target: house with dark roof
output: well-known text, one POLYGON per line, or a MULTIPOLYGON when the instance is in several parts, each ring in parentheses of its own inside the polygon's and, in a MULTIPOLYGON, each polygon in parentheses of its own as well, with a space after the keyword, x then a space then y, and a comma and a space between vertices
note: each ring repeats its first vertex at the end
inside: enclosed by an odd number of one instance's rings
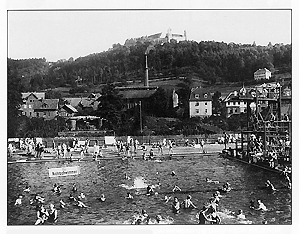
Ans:
POLYGON ((101 96, 99 95, 90 94, 88 97, 81 97, 65 98, 66 103, 77 109, 79 108, 79 109, 83 111, 86 110, 93 111, 97 110, 99 103, 98 98, 101 96))
POLYGON ((62 117, 71 117, 75 116, 78 112, 77 109, 72 106, 68 104, 64 104, 63 106, 59 108, 59 110, 58 115, 62 117))
POLYGON ((26 93, 22 93, 23 104, 21 105, 20 110, 22 114, 28 117, 35 117, 35 115, 33 107, 33 103, 37 100, 45 99, 45 93, 43 92, 28 92, 26 93))
POLYGON ((138 87, 116 87, 116 90, 117 88, 119 94, 125 102, 126 104, 126 108, 129 109, 130 109, 138 105, 140 101, 146 101, 154 94, 155 94, 158 88, 159 87, 151 87, 142 86, 138 87))
POLYGON ((191 91, 189 101, 189 114, 190 118, 195 117, 199 117, 203 118, 204 117, 208 117, 212 115, 212 97, 210 93, 199 87, 195 87, 197 88, 192 88, 191 91))
POLYGON ((37 100, 33 103, 33 107, 35 115, 35 117, 47 119, 47 120, 54 119, 58 114, 58 107, 59 99, 40 99, 42 100, 37 100))

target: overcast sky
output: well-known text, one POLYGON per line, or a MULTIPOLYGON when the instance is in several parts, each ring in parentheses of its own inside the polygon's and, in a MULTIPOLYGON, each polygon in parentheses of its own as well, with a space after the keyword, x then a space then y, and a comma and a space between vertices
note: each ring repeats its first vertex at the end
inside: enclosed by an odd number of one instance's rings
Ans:
POLYGON ((97 53, 108 50, 115 43, 124 44, 125 40, 129 38, 139 37, 161 32, 165 34, 170 27, 173 33, 183 34, 186 29, 188 40, 203 41, 209 40, 239 43, 253 43, 254 40, 258 45, 266 45, 270 42, 273 44, 278 43, 291 44, 291 10, 169 10, 140 10, 130 11, 126 10, 116 11, 95 11, 8 11, 8 57, 16 59, 21 58, 40 58, 44 57, 49 61, 56 61, 59 59, 67 59, 71 57, 75 59, 93 53, 97 53))

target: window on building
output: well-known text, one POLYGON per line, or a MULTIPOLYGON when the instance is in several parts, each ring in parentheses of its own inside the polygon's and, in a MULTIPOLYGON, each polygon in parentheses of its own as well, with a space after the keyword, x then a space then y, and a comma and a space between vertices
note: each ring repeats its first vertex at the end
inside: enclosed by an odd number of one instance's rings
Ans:
POLYGON ((199 109, 196 109, 196 113, 199 113, 199 109))
POLYGON ((208 110, 206 108, 205 111, 206 115, 208 112, 208 110))
POLYGON ((195 94, 195 98, 198 99, 199 98, 199 94, 195 94))
POLYGON ((235 109, 235 113, 239 112, 237 111, 239 110, 235 109))
POLYGON ((195 106, 199 106, 199 102, 197 102, 196 101, 195 106))
POLYGON ((205 102, 205 105, 207 105, 207 102, 205 102))
POLYGON ((32 116, 32 112, 29 112, 29 116, 32 116))
POLYGON ((229 109, 229 112, 230 114, 233 113, 233 109, 229 109))
POLYGON ((39 113, 37 111, 36 116, 39 117, 39 113))

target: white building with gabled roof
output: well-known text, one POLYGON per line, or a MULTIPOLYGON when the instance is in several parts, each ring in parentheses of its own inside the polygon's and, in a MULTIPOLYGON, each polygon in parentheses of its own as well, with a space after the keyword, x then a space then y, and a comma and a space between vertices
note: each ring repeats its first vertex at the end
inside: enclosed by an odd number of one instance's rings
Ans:
POLYGON ((266 68, 261 68, 263 69, 259 69, 255 72, 254 73, 254 80, 258 81, 259 80, 265 80, 263 79, 269 80, 271 77, 271 72, 266 68))

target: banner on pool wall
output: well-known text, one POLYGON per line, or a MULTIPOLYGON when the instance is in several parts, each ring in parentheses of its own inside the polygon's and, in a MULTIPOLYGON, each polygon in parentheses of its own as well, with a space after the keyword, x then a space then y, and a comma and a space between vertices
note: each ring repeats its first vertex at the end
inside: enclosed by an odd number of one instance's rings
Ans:
POLYGON ((55 168, 50 168, 48 169, 49 173, 49 177, 55 177, 66 176, 79 175, 80 173, 80 167, 78 166, 73 166, 75 167, 71 167, 55 168))
POLYGON ((115 138, 114 136, 105 136, 105 145, 114 145, 116 143, 115 138))

